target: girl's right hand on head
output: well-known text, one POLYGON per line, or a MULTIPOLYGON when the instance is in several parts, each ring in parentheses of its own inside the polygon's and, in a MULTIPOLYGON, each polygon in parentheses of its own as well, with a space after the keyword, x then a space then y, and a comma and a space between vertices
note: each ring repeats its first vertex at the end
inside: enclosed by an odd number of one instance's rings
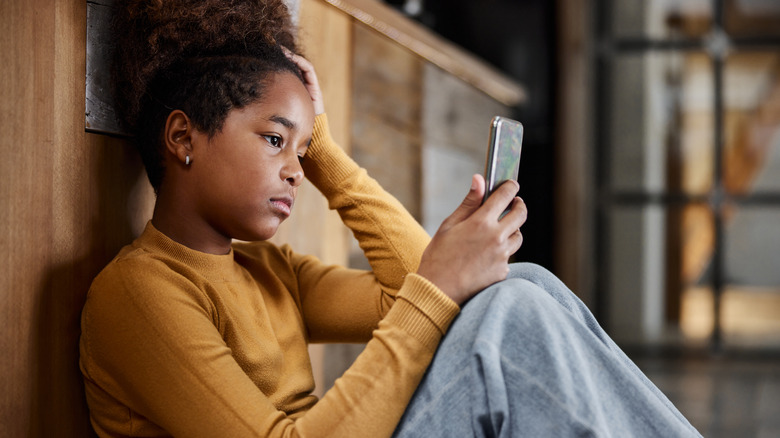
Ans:
POLYGON ((315 113, 315 115, 319 115, 325 113, 323 97, 319 84, 317 76, 313 66, 310 62, 301 56, 294 53, 285 47, 282 47, 285 53, 290 60, 297 65, 301 72, 304 80, 304 84, 313 102, 315 113))
POLYGON ((480 206, 486 185, 481 175, 473 175, 471 189, 461 204, 441 225, 423 254, 417 273, 432 282, 459 305, 484 288, 507 277, 509 271, 508 260, 520 247, 523 239, 519 229, 527 217, 527 209, 521 198, 515 196, 519 187, 516 182, 510 181, 503 184, 480 206), (510 211, 501 218, 502 212, 511 204, 510 211))

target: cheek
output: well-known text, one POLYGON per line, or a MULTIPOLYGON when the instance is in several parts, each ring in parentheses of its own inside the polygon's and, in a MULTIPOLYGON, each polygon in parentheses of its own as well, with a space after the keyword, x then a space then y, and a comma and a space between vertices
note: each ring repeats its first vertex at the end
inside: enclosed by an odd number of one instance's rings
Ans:
POLYGON ((226 160, 224 156, 209 164, 208 173, 201 182, 201 189, 210 193, 217 198, 222 198, 221 202, 236 205, 258 198, 267 184, 267 178, 263 169, 258 166, 256 160, 226 160))
POLYGON ((267 158, 265 159, 261 159, 251 164, 252 172, 254 177, 253 179, 262 185, 271 184, 278 178, 279 172, 277 168, 273 164, 273 160, 267 158))
POLYGON ((278 195, 281 188, 278 182, 279 178, 278 176, 279 172, 273 166, 266 162, 259 163, 256 161, 252 163, 244 163, 241 171, 236 173, 236 179, 239 183, 238 191, 244 190, 246 196, 252 196, 256 199, 264 199, 274 195, 278 195), (238 177, 239 172, 242 177, 238 177))

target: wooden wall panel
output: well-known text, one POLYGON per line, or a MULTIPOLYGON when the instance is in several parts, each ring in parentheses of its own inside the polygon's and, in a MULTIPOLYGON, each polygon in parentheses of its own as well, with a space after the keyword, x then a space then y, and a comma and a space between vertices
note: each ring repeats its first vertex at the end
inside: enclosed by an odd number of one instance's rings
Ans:
MULTIPOLYGON (((38 177, 48 182, 50 170, 42 166, 41 176, 35 175, 34 159, 30 156, 38 152, 26 150, 36 143, 45 145, 47 134, 35 133, 34 124, 21 122, 35 117, 36 108, 32 105, 20 105, 19 102, 31 101, 37 97, 48 102, 47 96, 35 93, 42 79, 34 75, 36 68, 44 68, 46 60, 38 60, 39 56, 30 56, 34 42, 34 28, 22 25, 34 13, 29 6, 3 2, 0 8, 0 53, 3 57, 0 73, 4 79, 0 84, 0 121, 2 128, 0 139, 0 176, 3 180, 0 184, 0 243, 3 249, 0 259, 2 274, 0 278, 0 316, 4 326, 0 344, 0 376, 2 383, 0 390, 0 436, 22 436, 24 423, 17 420, 30 417, 30 349, 31 341, 29 316, 36 297, 30 292, 36 288, 35 279, 41 276, 47 262, 45 253, 31 244, 40 243, 35 237, 35 229, 46 230, 50 228, 48 218, 38 218, 31 207, 46 206, 51 198, 46 190, 35 182, 38 177), (19 227, 18 223, 27 223, 30 227, 19 227)), ((42 22, 48 21, 53 25, 52 16, 41 17, 42 22)))
MULTIPOLYGON (((2 213, 2 279, 2 313, 6 328, 2 337, 3 363, 2 417, 0 436, 27 436, 37 389, 35 352, 36 316, 46 285, 42 281, 60 257, 55 214, 54 185, 58 183, 55 160, 60 157, 58 141, 79 141, 61 128, 70 122, 67 115, 55 113, 55 106, 73 98, 74 89, 61 78, 55 78, 55 51, 62 50, 72 53, 72 47, 55 40, 58 15, 53 2, 39 1, 35 2, 4 2, 0 14, 2 22, 0 53, 11 55, 0 64, 3 81, 0 85, 0 111, 2 126, 0 171, 3 180, 0 209, 2 213), (55 96, 54 90, 57 85, 64 85, 55 96)), ((68 343, 62 335, 49 340, 50 351, 56 351, 68 343)), ((62 385, 51 388, 52 397, 57 397, 62 391, 62 385)), ((52 366, 63 365, 58 359, 52 366)))
POLYGON ((55 182, 63 187, 52 190, 60 200, 54 202, 52 213, 56 237, 52 243, 58 248, 51 253, 56 256, 43 274, 35 291, 36 301, 31 314, 32 349, 30 356, 33 365, 31 378, 33 383, 31 420, 32 436, 84 436, 89 429, 81 379, 78 367, 78 338, 80 330, 80 313, 88 287, 96 274, 112 259, 119 249, 139 234, 151 216, 154 197, 138 156, 130 145, 117 139, 100 135, 85 134, 81 146, 71 148, 75 155, 70 164, 61 168, 64 175, 55 182))
POLYGON ((353 29, 354 37, 354 56, 352 62, 355 74, 353 84, 353 96, 354 114, 352 126, 353 138, 353 157, 374 178, 403 204, 417 220, 421 220, 420 187, 422 137, 423 77, 424 60, 412 52, 361 23, 355 23, 353 29))
POLYGON ((84 98, 86 2, 38 0, 27 2, 3 2, 0 6, 0 51, 2 55, 0 93, 0 174, 2 181, 0 188, 0 317, 5 325, 0 340, 0 380, 0 436, 83 437, 91 434, 77 361, 80 311, 91 279, 125 243, 129 242, 150 215, 152 194, 135 151, 116 139, 84 134, 84 98))

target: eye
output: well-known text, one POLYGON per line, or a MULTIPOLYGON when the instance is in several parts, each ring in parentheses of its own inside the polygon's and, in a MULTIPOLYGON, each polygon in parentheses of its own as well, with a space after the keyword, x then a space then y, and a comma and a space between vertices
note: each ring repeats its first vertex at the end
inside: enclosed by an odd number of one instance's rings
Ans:
POLYGON ((271 146, 276 147, 280 147, 281 145, 281 138, 277 136, 271 135, 262 135, 262 136, 271 146))
POLYGON ((306 159, 306 154, 308 151, 310 142, 304 146, 298 149, 298 155, 299 163, 303 163, 306 159))

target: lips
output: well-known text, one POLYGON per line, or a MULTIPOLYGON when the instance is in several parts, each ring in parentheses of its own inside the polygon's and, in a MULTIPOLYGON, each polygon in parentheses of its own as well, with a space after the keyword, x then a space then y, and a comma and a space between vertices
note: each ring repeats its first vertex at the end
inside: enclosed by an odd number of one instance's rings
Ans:
POLYGON ((275 210, 281 214, 285 216, 289 216, 291 214, 291 210, 293 205, 293 198, 285 196, 281 197, 273 198, 270 201, 275 210))

